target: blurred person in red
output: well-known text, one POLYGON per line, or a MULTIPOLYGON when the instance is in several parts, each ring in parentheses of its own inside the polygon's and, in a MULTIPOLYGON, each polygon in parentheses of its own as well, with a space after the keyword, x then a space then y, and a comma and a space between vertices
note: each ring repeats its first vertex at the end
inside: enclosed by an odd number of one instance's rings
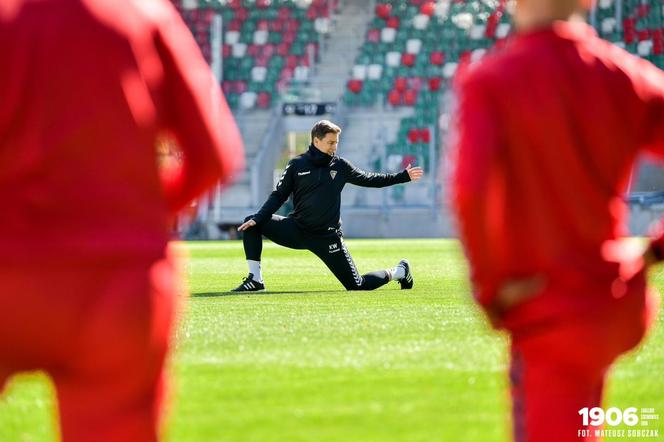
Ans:
POLYGON ((626 207, 622 199, 636 158, 643 151, 664 157, 664 73, 650 64, 599 38, 583 18, 591 0, 517 0, 515 15, 516 33, 505 47, 468 69, 457 83, 458 109, 455 135, 453 197, 461 237, 469 262, 474 295, 495 326, 507 330, 511 336, 511 364, 510 373, 515 441, 549 441, 596 440, 578 412, 585 407, 600 407, 607 372, 618 356, 638 345, 657 314, 658 296, 646 285, 645 274, 649 265, 664 258, 664 241, 661 236, 652 241, 645 253, 630 257, 621 249, 619 239, 625 236, 626 207))
POLYGON ((164 364, 173 328, 178 282, 174 257, 167 252, 170 216, 219 180, 227 180, 243 163, 242 143, 230 111, 191 34, 171 4, 164 0, 5 0, 0 3, 0 196, 3 206, 0 227, 0 390, 12 374, 28 370, 43 370, 52 377, 56 390, 63 441, 157 441, 165 384, 164 364), (174 136, 183 152, 183 165, 167 176, 159 174, 155 144, 165 132, 174 136))

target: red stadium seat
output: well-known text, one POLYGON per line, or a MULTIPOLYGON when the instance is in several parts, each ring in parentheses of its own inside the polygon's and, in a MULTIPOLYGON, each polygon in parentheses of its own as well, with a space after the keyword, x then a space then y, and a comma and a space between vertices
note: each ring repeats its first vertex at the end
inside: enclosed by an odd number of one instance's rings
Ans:
POLYGON ((250 44, 247 49, 247 55, 254 57, 255 57, 259 54, 260 50, 260 46, 254 44, 250 44))
POLYGON ((259 55, 255 57, 254 66, 261 67, 267 67, 269 63, 271 57, 268 57, 264 55, 259 55))
POLYGON ((392 16, 388 18, 386 22, 386 26, 390 28, 398 29, 400 25, 400 21, 399 17, 396 16, 392 16))
POLYGON ((277 54, 282 57, 286 57, 290 52, 290 43, 286 42, 281 42, 277 47, 277 54))
POLYGON ((406 91, 405 92, 403 98, 403 103, 408 106, 412 106, 416 104, 417 100, 417 93, 414 89, 410 89, 406 91))
POLYGON ((648 39, 650 38, 650 31, 646 29, 642 30, 637 31, 637 37, 639 41, 649 40, 648 39))
POLYGON ((405 169, 409 165, 416 165, 417 163, 417 157, 409 154, 410 155, 404 155, 402 161, 402 165, 401 167, 405 169))
POLYGON ((288 67, 290 69, 294 69, 298 64, 298 57, 295 55, 288 55, 286 58, 286 67, 288 67))
POLYGON ((411 67, 414 66, 415 62, 415 58, 416 58, 414 54, 407 53, 403 53, 405 54, 402 54, 401 63, 402 65, 411 67))
POLYGON ((400 92, 404 92, 408 87, 408 83, 406 78, 402 77, 397 77, 394 82, 394 89, 400 92))
POLYGON ((347 86, 348 90, 354 93, 355 94, 357 94, 361 92, 363 86, 363 82, 360 80, 356 79, 352 79, 348 81, 347 86))
POLYGON ((629 31, 626 27, 624 30, 623 39, 626 44, 632 44, 636 39, 636 33, 633 29, 629 29, 629 31))
POLYGON ((270 107, 271 101, 271 94, 267 92, 263 91, 258 94, 257 100, 257 104, 259 108, 266 109, 270 107))
POLYGON ((427 1, 420 6, 420 11, 423 15, 432 16, 434 15, 435 11, 435 2, 427 1))
POLYGON ((297 19, 290 19, 286 21, 285 22, 285 31, 294 33, 297 32, 297 31, 299 27, 299 23, 297 19))
POLYGON ((268 22, 268 30, 272 32, 276 32, 281 33, 283 30, 285 26, 285 22, 286 21, 278 19, 280 20, 276 20, 268 22))
POLYGON ((257 22, 256 29, 259 30, 269 30, 269 24, 270 22, 266 20, 260 20, 257 22))
POLYGON ((387 20, 390 16, 392 8, 392 4, 381 3, 383 4, 377 4, 375 8, 376 17, 377 16, 385 20, 387 20))
POLYGON ((413 77, 408 80, 408 82, 409 88, 418 91, 422 89, 423 81, 421 77, 413 77))
POLYGON ((297 31, 293 31, 289 30, 282 33, 282 42, 287 43, 291 43, 296 40, 297 35, 297 31))
POLYGON ((440 66, 444 64, 445 60, 445 56, 444 52, 440 51, 432 51, 430 54, 430 61, 432 65, 435 65, 440 66))
POLYGON ((242 25, 242 21, 237 19, 232 19, 228 25, 228 30, 233 31, 241 31, 242 25))
POLYGON ((409 142, 412 143, 418 143, 420 139, 420 132, 419 130, 415 128, 411 128, 408 132, 407 137, 409 142))
POLYGON ((402 102, 402 96, 400 92, 396 90, 392 89, 388 94, 388 101, 391 105, 396 106, 400 105, 402 102))
POLYGON ((241 7, 237 9, 235 14, 235 18, 239 20, 244 21, 249 17, 249 12, 246 8, 242 7, 241 7))
POLYGON ((428 79, 428 86, 430 91, 438 91, 440 88, 442 84, 442 78, 438 77, 433 77, 428 79))
POLYGON ((280 79, 288 81, 288 80, 292 79, 293 75, 293 69, 286 67, 285 67, 281 70, 280 75, 280 79))
POLYGON ((279 9, 278 14, 279 21, 283 21, 285 19, 289 18, 291 15, 291 9, 287 7, 284 6, 279 9))
POLYGON ((429 128, 422 128, 424 129, 420 129, 420 138, 421 142, 426 143, 430 143, 431 139, 431 136, 429 128))
POLYGON ((650 10, 650 5, 648 4, 642 4, 638 6, 636 10, 636 14, 638 18, 643 18, 647 16, 649 14, 650 10))

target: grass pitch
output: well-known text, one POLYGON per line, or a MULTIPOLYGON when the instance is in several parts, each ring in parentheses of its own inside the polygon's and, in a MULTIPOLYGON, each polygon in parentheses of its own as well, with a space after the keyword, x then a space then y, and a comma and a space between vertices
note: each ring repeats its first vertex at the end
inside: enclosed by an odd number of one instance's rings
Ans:
MULTIPOLYGON (((346 292, 317 257, 305 251, 288 250, 266 242, 263 267, 268 293, 232 296, 225 291, 239 284, 246 271, 240 242, 183 244, 190 252, 189 272, 191 296, 179 327, 172 367, 176 378, 175 401, 170 413, 166 441, 504 441, 509 439, 509 405, 506 376, 506 339, 490 331, 470 301, 465 264, 457 242, 452 240, 354 240, 347 243, 361 273, 395 265, 403 257, 410 259, 416 283, 412 291, 401 291, 395 282, 373 292, 346 292)), ((664 333, 661 312, 659 323, 643 347, 620 361, 611 375, 605 407, 650 407, 662 417, 650 425, 664 434, 664 333)), ((52 387, 43 375, 33 374, 16 377, 0 402, 0 442, 55 441, 52 387)), ((651 273, 652 282, 664 290, 664 268, 651 273)))

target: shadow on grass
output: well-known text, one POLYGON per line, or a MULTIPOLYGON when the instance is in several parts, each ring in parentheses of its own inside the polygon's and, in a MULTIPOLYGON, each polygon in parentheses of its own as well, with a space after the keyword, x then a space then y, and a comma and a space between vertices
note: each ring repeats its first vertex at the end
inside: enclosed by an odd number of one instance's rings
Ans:
POLYGON ((251 292, 210 292, 192 293, 190 296, 194 298, 201 297, 205 298, 210 297, 244 296, 262 296, 284 294, 300 294, 302 295, 307 294, 334 293, 347 292, 349 291, 343 290, 314 290, 292 291, 273 291, 251 292))

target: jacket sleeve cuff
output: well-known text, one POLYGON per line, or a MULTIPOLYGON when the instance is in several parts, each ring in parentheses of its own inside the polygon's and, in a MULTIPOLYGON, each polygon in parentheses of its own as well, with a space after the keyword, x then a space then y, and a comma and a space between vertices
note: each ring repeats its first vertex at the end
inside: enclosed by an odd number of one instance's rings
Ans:
POLYGON ((259 213, 257 213, 249 217, 255 221, 257 225, 261 225, 263 224, 265 220, 263 216, 259 213))

